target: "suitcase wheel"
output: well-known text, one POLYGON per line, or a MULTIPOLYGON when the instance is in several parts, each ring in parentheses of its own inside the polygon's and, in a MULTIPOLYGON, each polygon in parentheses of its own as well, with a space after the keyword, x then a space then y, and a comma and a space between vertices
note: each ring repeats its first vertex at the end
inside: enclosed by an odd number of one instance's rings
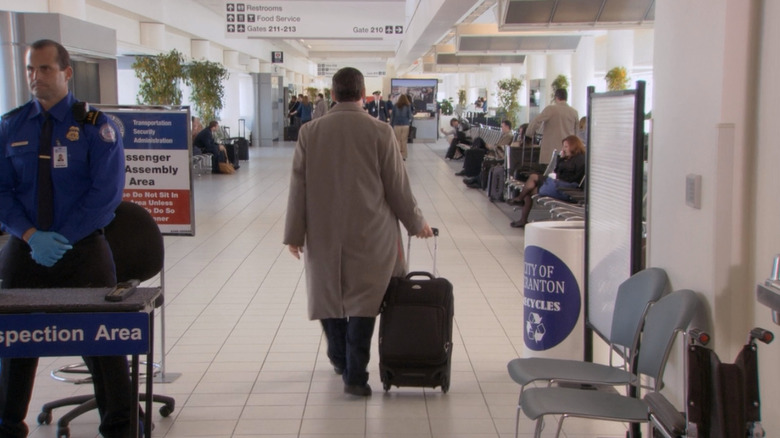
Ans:
POLYGON ((390 388, 391 390, 391 385, 392 384, 384 382, 386 383, 383 383, 383 388, 385 392, 389 392, 390 388))
POLYGON ((442 379, 441 387, 442 393, 446 394, 448 392, 450 384, 449 379, 447 376, 443 376, 442 379))

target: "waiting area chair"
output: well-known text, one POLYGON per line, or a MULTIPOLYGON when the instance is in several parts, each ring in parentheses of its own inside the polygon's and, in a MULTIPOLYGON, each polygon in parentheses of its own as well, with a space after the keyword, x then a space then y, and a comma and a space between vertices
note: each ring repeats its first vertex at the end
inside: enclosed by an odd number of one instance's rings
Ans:
MULTIPOLYGON (((527 388, 523 393, 521 401, 522 410, 529 419, 536 420, 534 436, 540 438, 544 424, 544 417, 548 415, 560 415, 555 436, 560 437, 564 420, 569 417, 636 423, 646 423, 648 419, 648 404, 642 399, 604 391, 553 387, 527 388)), ((649 309, 641 339, 641 344, 637 357, 636 375, 652 378, 653 382, 652 390, 657 391, 661 390, 664 370, 672 346, 678 332, 685 332, 692 319, 702 307, 699 297, 692 290, 678 290, 663 297, 649 309)), ((638 388, 640 378, 633 382, 638 388)))
POLYGON ((635 274, 626 280, 619 286, 615 303, 609 337, 610 355, 608 364, 603 364, 574 360, 543 358, 519 358, 511 360, 507 366, 510 377, 521 386, 516 415, 515 436, 518 436, 519 421, 524 388, 533 382, 544 381, 550 384, 562 382, 592 385, 600 384, 611 385, 627 385, 635 382, 636 378, 627 365, 632 363, 637 353, 639 339, 649 307, 671 291, 671 287, 666 272, 659 268, 648 268, 635 274), (621 364, 612 364, 614 355, 624 358, 621 364))
MULTIPOLYGON (((133 280, 145 281, 155 276, 164 268, 164 247, 163 238, 158 225, 145 208, 135 203, 122 201, 116 210, 114 219, 105 229, 105 235, 113 254, 118 282, 133 280)), ((64 398, 44 404, 38 418, 39 424, 50 424, 52 417, 52 410, 61 407, 76 405, 73 409, 59 419, 57 437, 62 438, 70 437, 69 423, 81 414, 98 408, 94 395, 89 394, 64 398)), ((158 410, 163 417, 169 416, 175 409, 175 400, 171 397, 153 393, 152 401, 165 404, 158 410)), ((154 307, 159 307, 163 304, 161 295, 154 307)), ((89 383, 91 379, 81 379, 76 383, 89 383)), ((146 400, 147 393, 139 396, 142 402, 146 400)))

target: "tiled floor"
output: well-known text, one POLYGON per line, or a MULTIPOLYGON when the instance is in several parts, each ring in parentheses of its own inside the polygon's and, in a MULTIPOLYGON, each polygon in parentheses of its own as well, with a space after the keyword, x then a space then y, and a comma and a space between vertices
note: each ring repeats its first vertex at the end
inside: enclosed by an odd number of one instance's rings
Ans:
MULTIPOLYGON (((437 144, 411 144, 407 167, 417 199, 429 223, 440 228, 438 271, 455 285, 456 302, 452 385, 448 395, 432 389, 396 388, 384 394, 378 376, 376 351, 369 368, 374 395, 366 399, 343 395, 341 382, 328 363, 319 323, 307 320, 303 264, 292 257, 281 244, 293 143, 250 149, 250 158, 235 175, 204 175, 194 178, 196 235, 192 237, 166 237, 165 295, 167 373, 181 374, 174 382, 155 386, 157 392, 176 396, 176 411, 167 419, 154 412, 155 437, 388 437, 420 438, 513 436, 518 388, 507 375, 506 362, 523 353, 522 301, 523 230, 509 228, 509 219, 478 190, 468 189, 453 174, 451 165, 442 159, 446 145, 442 139, 437 144)), ((72 358, 42 359, 28 421, 34 438, 57 436, 55 425, 36 426, 37 411, 43 402, 73 393, 90 392, 91 385, 77 386, 54 381, 47 376, 52 368, 79 360, 72 358)), ((625 425, 568 420, 565 429, 567 437, 624 437, 625 425)), ((411 267, 430 270, 433 241, 413 240, 411 267)), ((92 412, 71 423, 71 437, 94 437, 97 432, 97 414, 92 412)), ((520 429, 522 436, 531 436, 534 424, 523 418, 520 429)), ((550 420, 545 436, 551 436, 555 425, 550 420)), ((54 412, 55 422, 62 410, 54 412)))

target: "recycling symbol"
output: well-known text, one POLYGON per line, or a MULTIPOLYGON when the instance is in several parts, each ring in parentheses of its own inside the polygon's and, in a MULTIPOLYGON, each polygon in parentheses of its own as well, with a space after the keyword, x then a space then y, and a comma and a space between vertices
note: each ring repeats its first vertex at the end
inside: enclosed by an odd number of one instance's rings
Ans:
POLYGON ((526 332, 528 338, 538 342, 542 341, 546 331, 543 323, 542 322, 542 318, 539 314, 534 312, 530 312, 528 319, 526 322, 526 332))

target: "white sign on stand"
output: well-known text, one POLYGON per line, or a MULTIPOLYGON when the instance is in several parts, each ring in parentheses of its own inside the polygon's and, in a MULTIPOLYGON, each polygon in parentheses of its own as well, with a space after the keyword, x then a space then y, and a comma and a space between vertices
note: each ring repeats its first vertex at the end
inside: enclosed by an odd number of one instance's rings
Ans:
POLYGON ((123 140, 125 155, 125 186, 122 199, 136 203, 147 209, 159 226, 162 233, 168 235, 194 235, 194 207, 191 174, 191 154, 190 117, 188 107, 166 107, 95 105, 116 123, 123 140))
POLYGON ((225 5, 225 36, 232 38, 339 39, 392 39, 401 40, 404 32, 404 7, 399 2, 291 1, 278 0, 276 1, 249 1, 241 2, 227 1, 225 5), (364 17, 376 17, 368 19, 364 17))

